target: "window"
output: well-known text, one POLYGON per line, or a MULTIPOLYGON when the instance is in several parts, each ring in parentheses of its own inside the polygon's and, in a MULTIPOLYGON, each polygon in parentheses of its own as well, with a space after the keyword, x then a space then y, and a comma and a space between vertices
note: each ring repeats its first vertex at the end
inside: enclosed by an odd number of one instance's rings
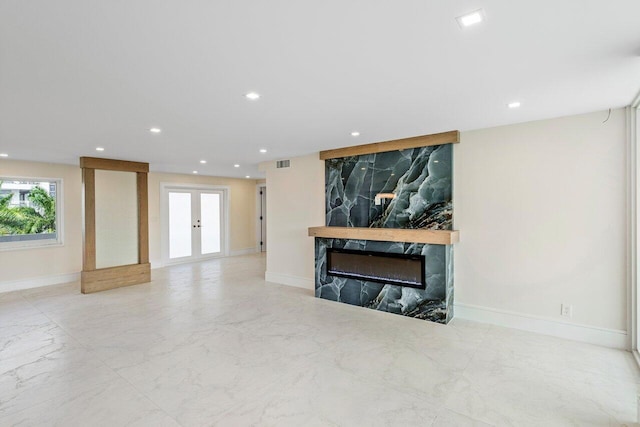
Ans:
POLYGON ((61 205, 58 203, 62 193, 62 181, 58 179, 0 177, 0 250, 7 249, 32 247, 62 243, 61 205))

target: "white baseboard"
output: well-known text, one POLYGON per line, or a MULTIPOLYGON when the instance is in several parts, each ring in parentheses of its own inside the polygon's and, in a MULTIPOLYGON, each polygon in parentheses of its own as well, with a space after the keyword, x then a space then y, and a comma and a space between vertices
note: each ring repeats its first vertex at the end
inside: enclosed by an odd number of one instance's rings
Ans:
POLYGON ((185 264, 190 263, 196 263, 201 261, 205 261, 218 258, 223 258, 227 257, 245 255, 260 252, 259 248, 254 247, 230 251, 228 255, 224 256, 219 256, 202 259, 189 260, 185 260, 180 262, 173 262, 165 263, 161 260, 150 260, 152 270, 155 269, 167 267, 173 265, 185 264))
MULTIPOLYGON (((640 366, 640 354, 638 351, 638 350, 633 349, 631 352, 639 368, 640 366)), ((640 420, 640 417, 639 418, 640 420)))
POLYGON ((10 281, 0 282, 0 293, 15 291, 34 288, 54 285, 72 282, 80 280, 80 273, 74 273, 59 275, 50 275, 14 281, 10 281))
POLYGON ((247 248, 238 250, 234 250, 230 251, 229 256, 237 256, 251 254, 256 253, 260 251, 258 247, 250 247, 252 248, 247 248))
POLYGON ((463 304, 454 304, 454 316, 459 318, 538 333, 578 341, 585 342, 608 347, 629 350, 628 335, 626 331, 609 329, 565 322, 557 320, 506 311, 485 307, 463 304))
POLYGON ((285 285, 290 286, 313 290, 315 288, 315 284, 314 279, 311 279, 303 277, 271 272, 267 271, 265 274, 265 279, 267 282, 271 282, 285 285))

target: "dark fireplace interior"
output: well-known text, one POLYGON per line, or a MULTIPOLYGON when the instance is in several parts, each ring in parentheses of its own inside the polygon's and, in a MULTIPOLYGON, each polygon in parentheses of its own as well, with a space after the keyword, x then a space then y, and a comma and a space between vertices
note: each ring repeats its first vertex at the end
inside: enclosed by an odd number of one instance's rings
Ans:
POLYGON ((327 274, 335 276, 417 288, 426 289, 425 270, 425 260, 424 256, 352 250, 327 248, 327 274))

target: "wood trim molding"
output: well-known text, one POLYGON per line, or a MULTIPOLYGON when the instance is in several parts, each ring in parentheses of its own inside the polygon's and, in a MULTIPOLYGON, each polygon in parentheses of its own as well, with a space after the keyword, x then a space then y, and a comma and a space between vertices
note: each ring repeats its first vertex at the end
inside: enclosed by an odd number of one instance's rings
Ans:
POLYGON ((144 264, 149 263, 149 236, 148 213, 148 174, 139 172, 137 174, 137 187, 138 209, 138 264, 144 264))
POLYGON ((314 237, 318 237, 344 239, 365 240, 396 242, 404 242, 448 245, 459 242, 459 231, 455 230, 404 229, 384 228, 350 227, 335 227, 321 226, 321 227, 308 227, 308 235, 314 237))
POLYGON ((96 270, 96 241, 95 218, 95 169, 82 169, 84 209, 83 220, 83 270, 96 270))
POLYGON ((80 168, 95 169, 129 172, 144 173, 149 173, 149 164, 147 163, 108 159, 89 157, 80 157, 80 168))
POLYGON ((81 271, 81 292, 84 294, 91 293, 128 286, 149 282, 151 281, 150 264, 147 263, 143 264, 136 264, 106 268, 90 271, 81 271))
POLYGON ((460 143, 460 134, 458 130, 441 133, 419 136, 408 138, 367 144, 329 150, 321 151, 319 156, 321 160, 360 155, 386 152, 421 147, 454 143, 460 143))
POLYGON ((151 280, 149 258, 148 190, 148 178, 149 164, 145 163, 87 157, 80 157, 80 165, 82 169, 84 206, 83 219, 83 270, 81 274, 81 293, 91 293, 126 286, 149 282, 151 280), (138 231, 136 237, 138 241, 138 264, 96 269, 96 252, 95 173, 95 169, 136 173, 136 181, 138 220, 138 231))

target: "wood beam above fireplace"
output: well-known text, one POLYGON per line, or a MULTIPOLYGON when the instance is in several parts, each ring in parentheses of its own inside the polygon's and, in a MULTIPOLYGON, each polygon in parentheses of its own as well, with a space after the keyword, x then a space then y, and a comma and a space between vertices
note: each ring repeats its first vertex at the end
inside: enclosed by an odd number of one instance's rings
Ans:
POLYGON ((386 228, 350 227, 320 226, 320 227, 308 227, 308 235, 314 237, 361 240, 383 241, 390 242, 401 242, 435 244, 449 245, 459 242, 459 231, 455 230, 402 229, 386 228))
POLYGON ((454 143, 459 143, 461 137, 458 130, 441 133, 419 136, 408 138, 367 144, 347 147, 323 151, 319 154, 320 160, 324 160, 336 158, 400 150, 421 147, 454 143))

